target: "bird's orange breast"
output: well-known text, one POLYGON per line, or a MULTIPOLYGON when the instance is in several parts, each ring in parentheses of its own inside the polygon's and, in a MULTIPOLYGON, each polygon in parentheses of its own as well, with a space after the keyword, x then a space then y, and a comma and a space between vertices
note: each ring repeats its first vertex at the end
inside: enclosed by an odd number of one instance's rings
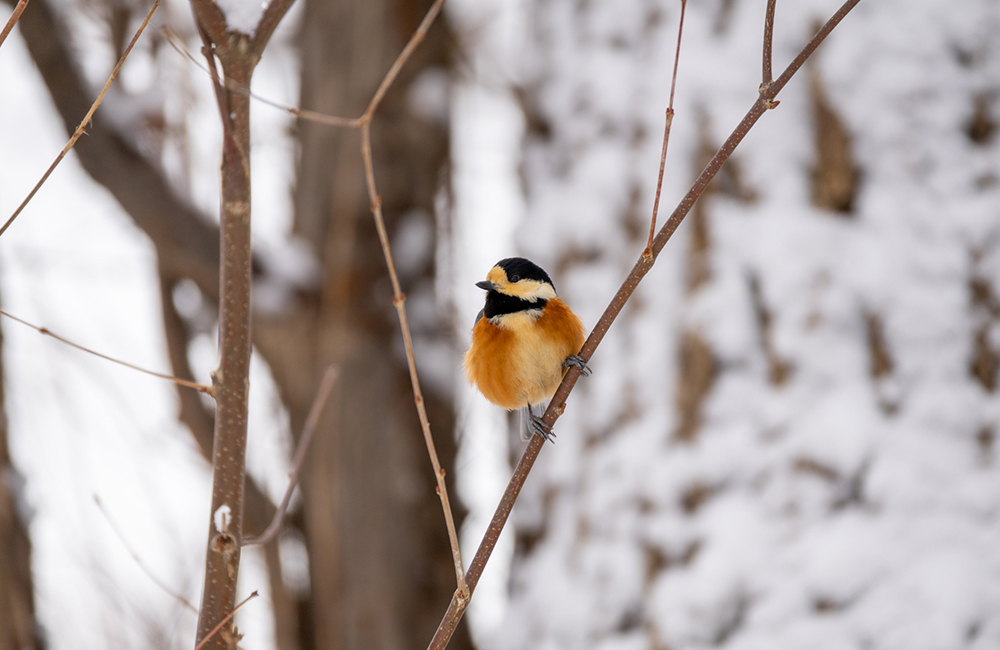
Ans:
POLYGON ((471 346, 464 363, 468 377, 490 402, 509 410, 545 402, 552 397, 564 374, 563 361, 579 351, 585 339, 585 331, 579 318, 557 297, 547 302, 540 316, 535 317, 528 310, 499 316, 496 324, 484 317, 477 322, 473 329, 471 346))

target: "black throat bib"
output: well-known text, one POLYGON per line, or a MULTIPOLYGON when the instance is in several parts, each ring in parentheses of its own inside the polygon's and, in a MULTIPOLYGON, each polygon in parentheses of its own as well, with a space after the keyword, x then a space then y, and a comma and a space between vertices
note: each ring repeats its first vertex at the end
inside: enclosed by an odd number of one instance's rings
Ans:
POLYGON ((504 294, 492 290, 487 293, 483 315, 489 319, 501 315, 536 309, 543 309, 547 303, 547 299, 537 299, 534 301, 528 301, 517 297, 504 294))

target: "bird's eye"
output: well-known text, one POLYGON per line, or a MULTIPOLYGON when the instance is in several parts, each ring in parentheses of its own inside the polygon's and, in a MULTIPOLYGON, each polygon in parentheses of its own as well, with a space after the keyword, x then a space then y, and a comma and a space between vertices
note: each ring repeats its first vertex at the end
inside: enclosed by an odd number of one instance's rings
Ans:
POLYGON ((520 280, 520 276, 516 274, 515 274, 510 277, 510 282, 515 283, 519 281, 520 280))

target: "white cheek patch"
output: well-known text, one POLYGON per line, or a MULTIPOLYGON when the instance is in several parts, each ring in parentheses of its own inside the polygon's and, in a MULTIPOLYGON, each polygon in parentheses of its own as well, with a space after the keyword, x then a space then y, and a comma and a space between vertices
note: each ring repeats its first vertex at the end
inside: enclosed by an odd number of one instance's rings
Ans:
POLYGON ((524 300, 533 302, 540 299, 548 300, 556 297, 556 293, 550 284, 540 282, 533 280, 523 280, 512 286, 512 294, 524 300))

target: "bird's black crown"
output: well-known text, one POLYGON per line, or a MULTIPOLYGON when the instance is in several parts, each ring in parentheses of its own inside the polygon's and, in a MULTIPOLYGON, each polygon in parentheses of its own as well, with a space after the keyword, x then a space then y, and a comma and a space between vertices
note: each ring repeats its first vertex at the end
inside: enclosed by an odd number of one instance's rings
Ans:
POLYGON ((554 286, 550 278, 542 268, 527 259, 518 257, 501 259, 496 265, 503 269, 507 276, 508 281, 512 283, 524 279, 529 279, 547 283, 554 286))

